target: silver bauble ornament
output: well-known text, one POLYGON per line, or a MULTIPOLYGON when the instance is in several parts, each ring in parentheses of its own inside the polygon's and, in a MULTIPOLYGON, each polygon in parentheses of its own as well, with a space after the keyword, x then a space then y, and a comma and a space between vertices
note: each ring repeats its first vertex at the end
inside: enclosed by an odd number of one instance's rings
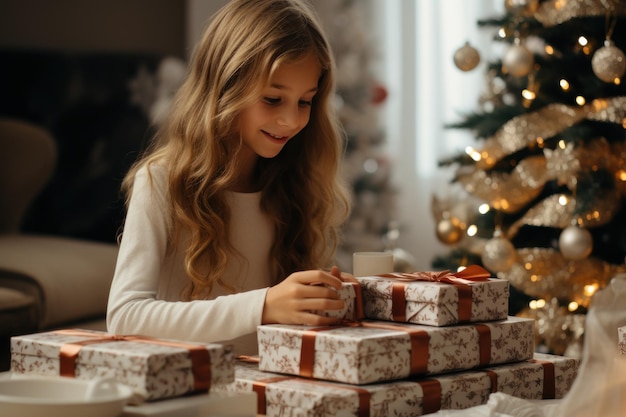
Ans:
POLYGON ((393 256, 394 272, 403 273, 415 272, 416 268, 416 260, 414 256, 407 251, 401 248, 395 248, 391 251, 393 252, 393 256))
POLYGON ((593 247, 593 239, 591 233, 586 229, 576 226, 569 226, 562 231, 559 237, 559 247, 560 251, 565 258, 573 260, 579 260, 587 258, 591 254, 593 247))
POLYGON ((604 43, 604 46, 598 49, 593 55, 591 63, 594 74, 601 80, 608 83, 611 83, 620 78, 626 73, 626 57, 623 51, 616 47, 612 41, 607 39, 604 43))
POLYGON ((448 245, 452 245, 460 241, 463 236, 464 231, 460 221, 455 218, 445 218, 438 222, 436 229, 436 235, 439 240, 443 243, 448 245))
POLYGON ((534 57, 531 51, 523 45, 522 45, 517 38, 514 43, 506 52, 502 60, 503 71, 515 77, 521 77, 529 74, 534 64, 534 57))
POLYGON ((456 50, 453 58, 455 64, 460 70, 465 71, 469 71, 475 68, 479 64, 480 60, 480 55, 478 51, 467 42, 463 46, 456 50))
POLYGON ((483 265, 489 270, 493 272, 506 272, 510 270, 517 258, 517 253, 512 243, 501 235, 496 233, 492 239, 491 239, 485 244, 481 258, 483 265))

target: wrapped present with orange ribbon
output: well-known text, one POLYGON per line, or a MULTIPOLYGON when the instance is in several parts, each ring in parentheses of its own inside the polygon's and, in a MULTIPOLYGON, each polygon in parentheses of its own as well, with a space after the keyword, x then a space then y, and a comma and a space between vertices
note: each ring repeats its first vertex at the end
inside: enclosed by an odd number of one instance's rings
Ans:
POLYGON ((355 278, 362 284, 364 314, 367 318, 439 326, 506 319, 508 314, 509 282, 503 279, 491 278, 488 271, 477 265, 472 265, 457 273, 446 271, 435 272, 427 271, 408 273, 394 273, 360 277, 355 278))
POLYGON ((352 281, 347 281, 342 283, 341 289, 337 291, 340 299, 344 302, 344 308, 339 310, 315 310, 314 313, 329 317, 333 317, 339 320, 346 320, 353 321, 360 320, 364 318, 362 291, 361 285, 358 281, 354 280, 352 281))
POLYGON ((618 341, 619 349, 622 355, 626 355, 626 326, 618 328, 618 341))
POLYGON ((526 360, 532 358, 534 350, 534 319, 511 316, 505 320, 491 322, 441 327, 370 320, 364 320, 343 325, 323 327, 291 325, 262 325, 257 328, 260 370, 353 384, 365 384, 420 375, 428 375, 469 369, 496 364, 526 360))
POLYGON ((505 364, 478 370, 365 385, 356 385, 314 380, 268 372, 260 371, 257 364, 252 362, 237 362, 235 366, 235 382, 216 388, 220 390, 235 392, 257 392, 257 414, 270 417, 287 416, 310 417, 353 416, 357 417, 420 416, 443 409, 464 409, 487 403, 491 393, 501 392, 520 398, 531 400, 563 398, 571 387, 577 373, 579 361, 572 358, 536 353, 532 359, 514 364, 505 364))
POLYGON ((137 335, 114 335, 98 331, 75 329, 64 329, 11 337, 11 372, 19 374, 36 374, 40 375, 72 377, 79 379, 92 379, 98 377, 110 377, 132 388, 134 392, 133 403, 173 397, 195 392, 206 393, 217 384, 228 383, 234 381, 234 359, 232 346, 220 344, 201 344, 163 339, 158 339, 137 335))

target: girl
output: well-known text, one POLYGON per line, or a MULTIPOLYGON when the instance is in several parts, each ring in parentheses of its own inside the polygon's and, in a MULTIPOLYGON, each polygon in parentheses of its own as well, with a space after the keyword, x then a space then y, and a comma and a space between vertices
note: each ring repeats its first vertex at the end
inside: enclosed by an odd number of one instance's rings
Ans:
POLYGON ((341 287, 341 275, 336 267, 327 272, 339 238, 339 227, 349 214, 348 193, 337 177, 344 144, 332 107, 334 88, 333 62, 329 45, 311 7, 301 0, 232 0, 216 14, 196 50, 185 81, 174 100, 172 111, 147 153, 133 166, 122 183, 127 196, 127 214, 108 305, 107 324, 109 333, 142 335, 201 342, 226 342, 234 344, 238 354, 256 353, 256 326, 271 323, 329 325, 335 320, 313 312, 344 308, 335 290, 341 287))

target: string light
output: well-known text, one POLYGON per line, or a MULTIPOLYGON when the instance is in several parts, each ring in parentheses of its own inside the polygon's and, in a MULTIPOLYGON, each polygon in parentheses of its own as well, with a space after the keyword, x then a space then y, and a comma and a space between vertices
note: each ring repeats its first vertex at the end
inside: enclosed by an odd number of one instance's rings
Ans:
POLYGON ((559 82, 559 84, 563 91, 567 91, 570 89, 570 85, 568 81, 564 79, 561 79, 559 82))

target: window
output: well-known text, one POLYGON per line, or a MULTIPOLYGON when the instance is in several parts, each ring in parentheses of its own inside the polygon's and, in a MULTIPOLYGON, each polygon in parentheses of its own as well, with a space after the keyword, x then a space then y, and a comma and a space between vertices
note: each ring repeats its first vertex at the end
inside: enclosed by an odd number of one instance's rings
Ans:
POLYGON ((389 93, 383 118, 387 139, 389 155, 395 162, 394 181, 399 190, 396 213, 402 229, 399 246, 416 256, 416 268, 423 270, 429 269, 433 257, 450 249, 438 243, 430 207, 433 194, 444 197, 448 189, 449 173, 437 166, 439 160, 457 153, 475 140, 470 132, 456 129, 445 129, 445 125, 461 120, 463 114, 476 110, 478 98, 484 86, 485 66, 495 48, 492 28, 479 29, 477 22, 482 18, 497 16, 504 12, 503 0, 371 0, 371 14, 376 32, 382 61, 378 69, 382 82, 387 86, 389 93), (453 55, 467 40, 481 53, 481 64, 471 72, 462 72, 453 64, 453 55))

